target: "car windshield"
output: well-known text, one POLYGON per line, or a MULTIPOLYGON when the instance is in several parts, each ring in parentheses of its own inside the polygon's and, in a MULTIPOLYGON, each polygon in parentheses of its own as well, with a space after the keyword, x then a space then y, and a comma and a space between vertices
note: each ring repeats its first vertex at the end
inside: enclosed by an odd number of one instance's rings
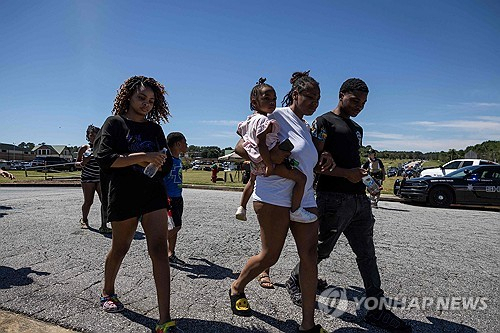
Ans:
POLYGON ((473 171, 478 168, 465 167, 458 169, 455 171, 451 172, 444 177, 447 177, 460 178, 465 176, 467 174, 473 172, 473 171), (470 171, 471 172, 466 172, 466 171, 470 171))

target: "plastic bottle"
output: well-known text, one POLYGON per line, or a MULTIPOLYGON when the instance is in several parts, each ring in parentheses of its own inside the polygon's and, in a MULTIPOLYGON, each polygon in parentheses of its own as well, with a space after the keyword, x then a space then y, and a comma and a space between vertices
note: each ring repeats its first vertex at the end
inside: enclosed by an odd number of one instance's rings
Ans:
POLYGON ((87 149, 84 153, 83 156, 83 157, 87 157, 91 156, 93 152, 92 148, 87 149))
MULTIPOLYGON (((160 168, 153 163, 150 163, 150 164, 146 166, 143 173, 152 179, 159 169, 160 168)), ((168 152, 167 148, 163 148, 160 152, 164 154, 165 154, 168 152)))
POLYGON ((380 188, 376 181, 375 181, 371 175, 368 174, 362 178, 363 183, 366 185, 367 189, 370 193, 370 194, 375 195, 379 193, 380 192, 380 188))
POLYGON ((172 215, 172 211, 169 209, 168 211, 167 209, 168 223, 168 230, 172 230, 175 227, 172 215))

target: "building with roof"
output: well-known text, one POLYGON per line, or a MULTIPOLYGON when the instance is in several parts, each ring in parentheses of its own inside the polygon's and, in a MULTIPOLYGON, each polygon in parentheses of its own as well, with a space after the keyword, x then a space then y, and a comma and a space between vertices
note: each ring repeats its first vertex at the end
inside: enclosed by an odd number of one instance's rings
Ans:
POLYGON ((44 145, 39 145, 34 147, 32 150, 36 156, 51 156, 60 157, 65 159, 69 161, 73 161, 73 156, 70 147, 69 147, 65 145, 54 145, 42 144, 44 145))
POLYGON ((0 160, 13 161, 30 161, 34 159, 35 153, 29 150, 20 147, 14 144, 0 143, 0 160))

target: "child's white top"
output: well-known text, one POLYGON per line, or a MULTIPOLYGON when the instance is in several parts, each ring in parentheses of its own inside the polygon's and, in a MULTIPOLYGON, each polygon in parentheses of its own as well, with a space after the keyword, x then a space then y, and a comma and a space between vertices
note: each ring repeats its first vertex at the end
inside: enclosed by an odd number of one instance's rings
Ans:
MULTIPOLYGON (((276 109, 268 118, 276 120, 280 127, 278 135, 281 142, 288 137, 294 146, 290 157, 299 162, 298 169, 307 176, 307 180, 301 206, 305 208, 317 207, 313 187, 314 174, 313 170, 318 160, 318 153, 313 143, 309 125, 303 120, 296 116, 289 107, 276 109)), ((292 191, 295 184, 293 180, 287 179, 274 175, 267 177, 261 176, 257 176, 254 190, 253 199, 259 201, 283 207, 291 207, 291 203, 292 191)))
POLYGON ((256 112, 248 117, 245 121, 239 123, 237 131, 242 137, 244 142, 243 145, 248 154, 250 159, 255 163, 261 163, 262 158, 259 152, 258 143, 259 141, 257 136, 263 133, 272 123, 272 131, 266 135, 266 145, 270 151, 279 141, 277 132, 278 133, 280 129, 278 124, 275 119, 271 119, 266 116, 256 112))

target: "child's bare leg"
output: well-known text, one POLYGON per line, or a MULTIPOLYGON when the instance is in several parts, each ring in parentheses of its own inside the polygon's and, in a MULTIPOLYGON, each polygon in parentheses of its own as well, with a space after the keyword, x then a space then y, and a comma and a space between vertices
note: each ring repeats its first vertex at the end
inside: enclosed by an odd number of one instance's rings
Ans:
POLYGON ((293 212, 299 208, 300 208, 302 199, 304 194, 305 186, 307 179, 303 173, 297 169, 288 169, 284 164, 280 164, 275 166, 274 170, 274 174, 284 178, 293 180, 295 183, 292 194, 292 202, 291 211, 293 212))
POLYGON ((253 174, 251 174, 249 180, 245 186, 241 197, 240 206, 241 206, 246 209, 247 204, 253 192, 255 181, 256 176, 253 174))

